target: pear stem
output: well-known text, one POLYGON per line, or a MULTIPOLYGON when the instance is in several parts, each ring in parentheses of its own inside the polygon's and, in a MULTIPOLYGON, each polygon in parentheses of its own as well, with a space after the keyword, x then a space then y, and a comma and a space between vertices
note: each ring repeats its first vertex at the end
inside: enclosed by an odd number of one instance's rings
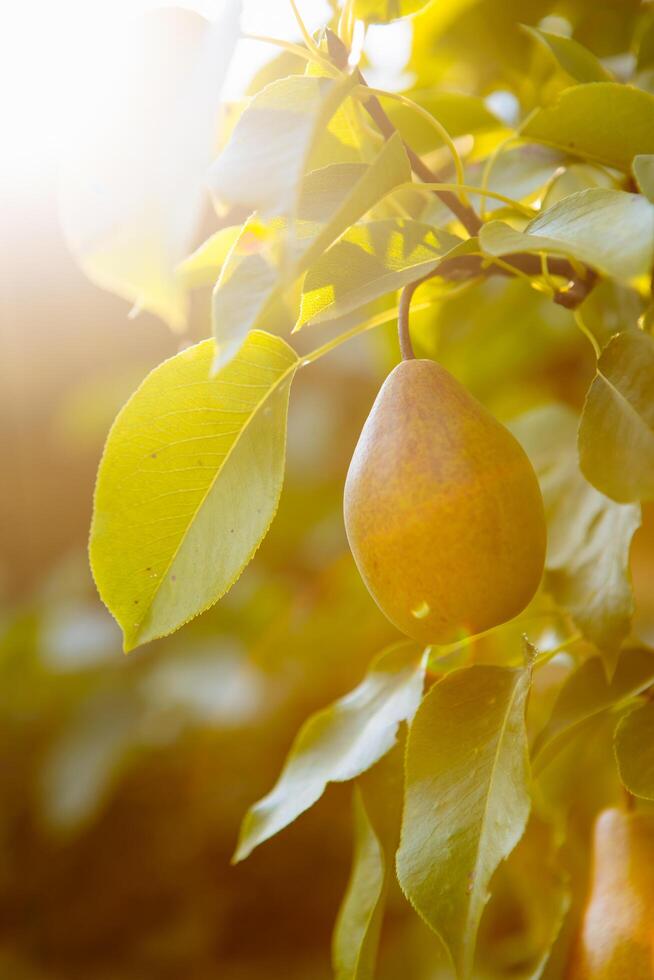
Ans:
POLYGON ((414 293, 420 281, 416 281, 405 286, 401 294, 398 312, 398 335, 401 355, 403 360, 415 359, 415 354, 410 335, 409 321, 411 301, 414 293))

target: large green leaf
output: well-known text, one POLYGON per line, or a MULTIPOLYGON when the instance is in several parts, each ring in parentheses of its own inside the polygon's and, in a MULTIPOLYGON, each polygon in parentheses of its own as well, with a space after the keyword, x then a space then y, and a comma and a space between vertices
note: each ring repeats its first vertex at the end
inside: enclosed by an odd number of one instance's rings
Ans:
MULTIPOLYGON (((416 90, 411 93, 412 99, 425 109, 439 122, 452 137, 501 129, 503 124, 488 108, 481 97, 457 92, 449 92, 433 89, 416 90)), ((443 144, 433 125, 421 114, 401 103, 393 101, 387 107, 387 114, 402 135, 417 153, 428 153, 443 144)))
POLYGON ((654 153, 654 96, 635 87, 611 82, 596 82, 569 88, 563 91, 554 105, 537 109, 526 119, 519 131, 525 139, 550 145, 581 158, 616 168, 629 174, 633 158, 638 154, 654 153))
POLYGON ((138 310, 149 310, 177 330, 185 329, 188 309, 187 293, 175 270, 192 246, 206 201, 206 172, 211 162, 220 108, 221 89, 239 33, 240 2, 231 0, 214 24, 188 9, 157 9, 125 23, 119 50, 112 50, 103 74, 84 74, 85 112, 77 120, 73 142, 62 141, 60 157, 60 212, 67 241, 86 275, 98 285, 128 300, 138 310))
POLYGON ((234 248, 214 291, 213 302, 213 324, 217 347, 217 366, 227 363, 240 347, 249 330, 256 326, 271 328, 289 326, 295 321, 296 310, 290 311, 282 302, 283 292, 346 230, 395 188, 410 179, 410 165, 400 137, 396 134, 388 140, 370 165, 351 163, 333 165, 306 174, 300 188, 296 221, 291 227, 291 254, 286 254, 280 268, 279 238, 290 231, 285 224, 277 223, 258 238, 259 248, 254 247, 250 239, 252 225, 247 225, 240 240, 234 248))
POLYGON ((500 256, 520 251, 537 252, 551 252, 582 261, 609 276, 625 280, 648 273, 654 263, 654 206, 645 197, 607 188, 590 188, 573 194, 559 201, 528 224, 522 233, 500 221, 491 221, 481 229, 479 239, 483 249, 490 254, 500 256))
POLYGON ((414 14, 429 6, 434 0, 354 0, 354 13, 356 17, 369 23, 388 23, 394 20, 414 14))
POLYGON ((362 773, 385 754, 394 744, 399 724, 413 716, 421 697, 424 677, 425 659, 413 642, 405 641, 387 649, 374 660, 367 675, 356 689, 308 719, 298 733, 277 783, 269 794, 252 806, 244 818, 234 859, 238 861, 248 856, 254 848, 286 827, 320 798, 329 782, 347 781, 362 773))
POLYGON ((654 681, 654 653, 645 649, 624 650, 619 657, 614 675, 609 683, 600 657, 592 657, 582 663, 565 681, 558 694, 547 724, 534 741, 532 752, 534 771, 539 772, 549 764, 560 751, 568 745, 571 739, 585 730, 587 723, 602 713, 646 690, 654 681))
POLYGON ((218 199, 225 203, 243 206, 266 215, 285 215, 294 213, 301 179, 306 169, 313 145, 332 115, 354 85, 353 76, 346 76, 342 81, 307 75, 293 75, 271 83, 254 96, 238 121, 228 145, 213 166, 209 174, 210 187, 218 199))
POLYGON ((529 812, 527 741, 524 712, 532 674, 528 667, 517 669, 478 665, 454 671, 432 687, 416 714, 410 730, 407 747, 405 807, 397 866, 400 884, 417 911, 441 937, 450 952, 458 977, 470 976, 479 921, 488 897, 489 881, 500 862, 511 852, 523 833, 529 812))
POLYGON ((597 374, 588 391, 580 423, 578 438, 580 465, 585 476, 593 485, 616 501, 627 502, 654 498, 654 337, 635 330, 618 334, 609 341, 597 363, 597 374))
POLYGON ((299 324, 316 323, 335 319, 403 286, 436 268, 443 256, 462 243, 460 239, 448 232, 408 219, 389 219, 364 223, 352 228, 313 265, 307 274, 304 284, 299 324))
POLYGON ((620 777, 627 790, 635 796, 654 801, 654 703, 648 702, 632 710, 620 720, 616 729, 614 744, 620 777))
POLYGON ((383 916, 386 893, 394 875, 394 857, 399 841, 403 795, 403 779, 404 739, 400 739, 384 758, 358 780, 355 790, 355 850, 352 870, 346 893, 340 909, 333 936, 332 957, 336 980, 372 980, 383 916))
POLYGON ((248 339, 240 355, 215 378, 210 376, 215 344, 208 340, 180 353, 153 370, 120 413, 109 434, 97 480, 90 545, 91 566, 100 595, 123 629, 125 650, 171 632, 210 606, 230 588, 258 547, 276 512, 283 479, 289 386, 299 362, 295 353, 282 339, 256 331, 248 339))
POLYGON ((576 444, 577 418, 570 410, 558 405, 549 405, 526 414, 512 423, 511 428, 529 455, 538 475, 545 504, 548 529, 545 584, 558 603, 569 611, 585 635, 601 649, 608 669, 612 669, 619 646, 628 633, 633 609, 633 597, 629 575, 629 551, 632 537, 640 523, 640 508, 636 505, 621 505, 606 497, 587 482, 579 468, 576 444))
POLYGON ((613 80, 612 74, 606 69, 595 55, 574 39, 525 25, 522 26, 533 37, 548 49, 561 67, 575 80, 583 83, 609 81, 613 80))

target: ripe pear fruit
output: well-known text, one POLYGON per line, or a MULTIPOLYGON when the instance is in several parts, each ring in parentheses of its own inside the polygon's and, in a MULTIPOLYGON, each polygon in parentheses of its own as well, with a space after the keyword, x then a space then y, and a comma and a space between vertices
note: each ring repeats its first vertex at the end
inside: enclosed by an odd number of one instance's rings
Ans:
POLYGON ((496 626, 519 614, 535 594, 543 571, 546 540, 544 509, 536 474, 518 441, 458 382, 436 362, 422 358, 402 361, 385 380, 361 433, 347 475, 344 498, 344 518, 349 543, 362 578, 382 611, 402 632, 422 642, 446 644, 496 626))
POLYGON ((601 813, 595 825, 593 848, 593 866, 590 893, 579 936, 566 980, 654 980, 654 816, 649 813, 624 812, 618 809, 608 809, 601 813))

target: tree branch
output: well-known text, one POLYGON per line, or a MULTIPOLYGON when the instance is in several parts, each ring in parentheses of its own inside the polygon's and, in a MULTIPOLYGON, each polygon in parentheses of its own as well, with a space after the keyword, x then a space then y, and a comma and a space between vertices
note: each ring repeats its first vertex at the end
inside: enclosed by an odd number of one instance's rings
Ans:
MULTIPOLYGON (((481 222, 474 209, 463 204, 454 192, 438 190, 435 193, 459 220, 471 236, 476 236, 481 226, 481 222)), ((396 129, 376 96, 371 95, 363 104, 366 110, 377 125, 383 136, 387 140, 396 133, 396 129)), ((329 54, 332 61, 338 68, 345 70, 348 65, 348 51, 339 37, 327 28, 326 35, 329 54)), ((425 182, 438 182, 439 178, 424 162, 418 154, 403 139, 403 144, 411 165, 413 172, 425 182)), ((363 87, 368 86, 360 70, 356 69, 357 82, 363 87)))
MULTIPOLYGON (((572 264, 567 259, 548 257, 548 267, 551 274, 566 279, 569 284, 554 295, 554 302, 570 310, 580 305, 596 284, 598 277, 595 271, 587 267, 583 276, 578 276, 572 264)), ((475 256, 464 256, 450 260, 444 260, 434 272, 419 280, 403 291, 401 301, 407 296, 406 321, 408 325, 408 311, 413 293, 420 283, 434 276, 458 280, 480 276, 511 275, 509 271, 493 265, 484 266, 483 258, 475 256)), ((483 224, 472 207, 464 205, 452 191, 433 190, 435 194, 459 220, 471 236, 477 236, 483 224)), ((371 95, 363 104, 369 114, 386 140, 398 132, 376 96, 371 95)), ((502 258, 527 276, 539 276, 542 272, 540 257, 527 253, 515 253, 502 258)), ((342 70, 346 70, 348 66, 348 51, 341 39, 328 28, 325 33, 329 55, 334 65, 342 70)), ((438 175, 433 172, 407 142, 402 140, 414 174, 426 182, 438 182, 438 175)), ((365 88, 367 84, 360 70, 356 69, 357 81, 365 88)), ((405 337, 410 348, 407 325, 405 337)), ((402 326, 400 326, 400 341, 402 345, 402 326)))

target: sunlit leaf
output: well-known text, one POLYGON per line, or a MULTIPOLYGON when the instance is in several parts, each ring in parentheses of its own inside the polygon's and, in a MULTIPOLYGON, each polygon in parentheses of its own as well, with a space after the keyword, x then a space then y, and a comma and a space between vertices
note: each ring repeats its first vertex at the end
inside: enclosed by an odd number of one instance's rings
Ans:
POLYGON ((90 547, 92 569, 100 595, 123 629, 125 650, 171 632, 210 606, 230 588, 254 553, 276 513, 283 478, 289 385, 299 362, 294 352, 282 339, 254 331, 239 356, 214 379, 210 375, 215 343, 206 340, 161 364, 147 378, 120 413, 108 437, 97 480, 90 547))
POLYGON ((633 163, 633 170, 641 192, 652 202, 654 202, 654 154, 643 154, 635 157, 633 163))
POLYGON ((184 329, 187 315, 186 291, 175 270, 191 248, 206 196, 206 172, 212 157, 222 85, 237 37, 240 3, 230 0, 221 19, 212 24, 188 10, 154 10, 130 25, 130 33, 113 56, 108 73, 97 87, 86 78, 88 110, 79 125, 80 139, 70 146, 61 169, 61 213, 68 242, 86 274, 98 285, 161 317, 174 329, 184 329))
POLYGON ((353 227, 312 266, 305 279, 299 324, 317 323, 337 318, 377 298, 395 290, 436 268, 441 258, 460 243, 460 239, 450 233, 415 221, 404 219, 391 219, 370 222, 353 227))
POLYGON ((654 703, 648 702, 631 711, 620 720, 616 729, 614 744, 620 777, 627 790, 635 796, 654 801, 654 703))
MULTIPOLYGON (((450 136, 454 137, 500 129, 502 125, 501 121, 490 111, 481 97, 457 92, 450 92, 429 89, 413 91, 410 97, 425 109, 442 124, 450 136)), ((429 153, 443 144, 436 130, 422 115, 398 102, 389 102, 387 112, 394 124, 415 151, 419 153, 429 153)))
POLYGON ((241 225, 224 227, 213 234, 187 258, 178 267, 179 274, 184 284, 190 288, 208 285, 215 282, 221 269, 241 234, 242 230, 241 225))
POLYGON ((526 139, 556 147, 574 156, 616 168, 626 173, 630 172, 633 158, 637 155, 654 153, 654 96, 634 87, 612 82, 597 82, 569 88, 563 91, 554 105, 537 109, 525 120, 520 130, 521 135, 526 139))
POLYGON ((530 685, 530 668, 514 669, 478 665, 454 671, 432 687, 416 714, 408 738, 406 762, 406 793, 401 842, 396 862, 401 886, 416 909, 447 945, 459 978, 470 977, 476 937, 491 878, 499 863, 512 851, 523 833, 529 813, 527 741, 524 710, 530 685))
POLYGON ((359 780, 355 790, 355 850, 350 880, 336 923, 332 946, 332 958, 336 980, 373 980, 374 970, 387 890, 394 874, 394 857, 399 841, 403 793, 404 739, 398 741, 391 751, 359 780))
POLYGON ((582 83, 612 81, 613 77, 594 54, 574 39, 554 33, 523 25, 523 29, 548 49, 561 67, 575 80, 582 83))
POLYGON ((550 252, 579 260, 610 276, 627 280, 647 273, 654 263, 654 206, 642 196, 605 188, 589 188, 565 198, 531 221, 521 233, 501 221, 491 221, 481 229, 479 238, 483 249, 490 254, 499 256, 521 251, 536 252, 550 252))
POLYGON ((602 494, 587 482, 579 468, 576 445, 577 418, 570 410, 558 405, 550 405, 526 414, 513 422, 511 428, 529 455, 538 475, 545 504, 548 532, 545 585, 559 604, 569 611, 586 636, 601 649, 608 669, 612 669, 619 646, 629 631, 634 602, 629 575, 629 551, 633 535, 640 524, 640 508, 636 505, 620 505, 602 494))
POLYGON ((350 91, 354 83, 349 75, 341 81, 306 75, 294 75, 271 83, 254 96, 239 120, 227 146, 211 169, 209 176, 210 187, 220 201, 234 205, 240 205, 267 216, 293 214, 300 182, 306 169, 313 144, 338 106, 350 91))
POLYGON ((280 268, 279 237, 287 232, 287 226, 279 223, 258 237, 259 248, 249 243, 250 225, 246 226, 224 269, 213 295, 213 324, 217 347, 217 366, 227 363, 240 347, 249 330, 256 326, 265 326, 268 330, 290 328, 298 312, 283 303, 285 290, 348 228, 395 188, 410 179, 410 167, 401 139, 396 135, 385 143, 372 164, 336 164, 307 174, 301 185, 291 244, 280 268))
POLYGON ((284 768, 275 786, 269 794, 250 808, 243 821, 235 856, 237 861, 247 857, 254 848, 287 826, 319 799, 328 783, 349 780, 362 773, 385 754, 394 744, 399 724, 413 716, 421 697, 424 677, 424 657, 413 642, 402 642, 386 650, 374 660, 367 675, 358 687, 333 704, 310 717, 301 729, 290 751, 284 768))
POLYGON ((369 23, 388 23, 394 20, 414 14, 429 6, 434 0, 354 0, 354 16, 369 23))
POLYGON ((588 391, 580 423, 578 438, 580 465, 585 476, 596 487, 615 500, 623 503, 654 498, 654 337, 637 330, 619 333, 608 342, 597 363, 597 374, 588 391))
MULTIPOLYGON (((542 209, 545 210, 550 208, 567 197, 580 191, 595 187, 612 188, 615 182, 607 170, 596 165, 579 162, 570 164, 556 174, 547 189, 542 201, 542 209)), ((529 144, 533 149, 536 145, 529 144)), ((538 147, 542 150, 546 148, 538 147)))
POLYGON ((578 734, 583 732, 587 723, 603 712, 643 692, 654 682, 654 653, 645 649, 624 650, 618 658, 616 669, 611 681, 607 681, 606 673, 600 658, 592 657, 581 664, 565 681, 554 704, 549 721, 534 742, 532 752, 534 771, 539 773, 578 734))

